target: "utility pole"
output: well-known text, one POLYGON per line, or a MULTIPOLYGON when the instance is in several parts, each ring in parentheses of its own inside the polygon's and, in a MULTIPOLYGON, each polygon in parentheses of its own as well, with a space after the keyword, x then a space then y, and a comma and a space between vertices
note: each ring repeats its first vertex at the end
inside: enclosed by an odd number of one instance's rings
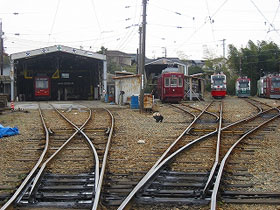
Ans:
POLYGON ((142 28, 141 49, 140 54, 141 54, 140 58, 141 57, 140 73, 141 77, 140 92, 140 112, 142 113, 144 110, 144 80, 145 62, 145 54, 146 36, 146 14, 147 0, 143 0, 143 13, 142 28))
POLYGON ((142 64, 141 66, 142 58, 141 59, 142 51, 142 26, 140 26, 139 29, 139 48, 137 52, 137 57, 138 55, 137 59, 138 59, 137 65, 138 63, 137 69, 137 73, 140 74, 141 74, 141 69, 140 71, 142 64))

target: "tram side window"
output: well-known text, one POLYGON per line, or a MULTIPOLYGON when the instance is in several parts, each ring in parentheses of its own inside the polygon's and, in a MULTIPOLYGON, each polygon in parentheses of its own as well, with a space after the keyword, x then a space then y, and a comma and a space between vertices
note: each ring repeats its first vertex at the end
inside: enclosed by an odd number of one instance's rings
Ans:
POLYGON ((164 84, 165 87, 170 87, 170 78, 168 78, 166 77, 164 81, 165 81, 164 84))
POLYGON ((183 79, 182 78, 178 78, 179 80, 178 87, 182 87, 183 85, 183 79))
POLYGON ((177 82, 178 82, 177 78, 171 78, 171 87, 177 87, 177 82))

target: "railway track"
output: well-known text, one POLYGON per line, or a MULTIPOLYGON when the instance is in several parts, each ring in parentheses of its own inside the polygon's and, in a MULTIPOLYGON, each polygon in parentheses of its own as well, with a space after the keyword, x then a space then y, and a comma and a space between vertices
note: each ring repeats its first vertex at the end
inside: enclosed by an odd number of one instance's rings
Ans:
POLYGON ((87 208, 98 209, 100 193, 106 166, 107 158, 110 146, 114 123, 113 116, 108 110, 102 109, 97 109, 93 111, 93 115, 91 109, 79 108, 75 112, 71 106, 67 111, 58 109, 54 106, 52 106, 55 111, 44 115, 40 108, 39 110, 46 136, 44 149, 37 163, 21 185, 10 199, 1 209, 5 209, 12 205, 19 207, 52 207, 75 208, 87 208))
MULTIPOLYGON (((18 194, 11 204, 16 205, 16 208, 45 207, 77 208, 96 209, 101 205, 109 209, 122 209, 129 205, 136 209, 140 208, 165 208, 194 205, 207 208, 216 209, 217 205, 222 208, 224 203, 233 207, 237 204, 279 204, 279 193, 272 184, 266 184, 262 177, 272 177, 270 181, 275 183, 279 182, 277 166, 270 170, 261 163, 257 167, 255 160, 258 160, 260 155, 267 156, 266 166, 270 163, 268 145, 271 149, 279 143, 275 142, 264 141, 279 128, 279 110, 267 104, 254 100, 248 99, 246 103, 253 108, 251 113, 246 114, 244 119, 240 118, 236 123, 223 116, 229 115, 223 113, 225 109, 220 101, 216 101, 202 108, 191 105, 176 105, 174 113, 187 113, 180 120, 174 121, 176 115, 165 122, 162 126, 176 124, 174 132, 167 136, 162 135, 163 140, 158 140, 151 151, 144 151, 148 143, 143 144, 143 154, 141 163, 133 160, 138 166, 131 167, 122 162, 126 156, 126 152, 132 150, 135 146, 122 144, 118 138, 131 138, 142 139, 148 142, 146 138, 130 135, 126 135, 124 127, 118 126, 112 150, 115 155, 110 155, 108 160, 111 166, 106 170, 106 158, 102 159, 106 149, 110 147, 106 136, 113 136, 109 125, 110 117, 104 119, 105 109, 92 109, 92 116, 87 124, 82 127, 90 112, 83 108, 66 107, 57 111, 43 111, 43 118, 46 122, 45 131, 50 139, 49 150, 32 177, 35 181, 37 172, 56 151, 76 132, 76 134, 59 154, 57 159, 52 160, 47 163, 38 181, 38 185, 34 187, 35 193, 30 192, 34 183, 29 182, 24 189, 24 193, 18 194), (100 163, 96 164, 83 135, 79 130, 83 131, 94 145, 100 163), (76 127, 62 119, 62 115, 75 123, 76 127), (262 174, 256 167, 265 169, 262 174), (72 167, 64 168, 65 164, 72 167), (98 169, 94 168, 98 165, 98 169)), ((41 153, 45 146, 43 137, 35 145, 31 146, 29 151, 36 151, 37 155, 26 159, 36 159, 41 153)), ((159 122, 154 126, 161 126, 159 122)), ((153 127, 152 132, 157 132, 153 127)))
MULTIPOLYGON (((279 204, 280 202, 279 192, 275 186, 279 181, 276 175, 278 170, 278 168, 273 167, 273 161, 269 155, 271 148, 267 148, 267 145, 277 145, 277 142, 271 142, 270 138, 265 137, 275 132, 279 124, 279 109, 276 107, 274 108, 268 104, 249 99, 250 103, 258 104, 261 108, 261 113, 252 122, 248 122, 246 126, 250 128, 247 132, 240 128, 244 133, 234 138, 226 138, 227 141, 232 141, 230 147, 228 142, 228 148, 227 153, 223 155, 224 157, 218 175, 218 179, 220 183, 219 199, 222 203, 239 204, 279 204), (267 157, 261 159, 271 159, 264 165, 260 160, 260 156, 267 157), (267 181, 265 178, 269 177, 267 181)), ((214 203, 212 208, 214 209, 214 203)))
MULTIPOLYGON (((213 104, 211 103, 196 116, 194 116, 193 120, 184 130, 181 134, 166 150, 145 176, 141 180, 134 188, 129 195, 123 202, 118 209, 123 209, 137 193, 136 198, 136 202, 141 203, 166 203, 173 204, 178 202, 181 203, 190 204, 191 202, 195 202, 196 198, 192 197, 183 199, 188 194, 197 195, 196 191, 199 191, 196 189, 201 187, 201 181, 205 181, 205 177, 200 178, 200 182, 196 187, 190 183, 194 181, 196 175, 204 176, 207 174, 207 170, 208 164, 202 168, 195 168, 198 164, 194 161, 204 161, 198 159, 203 159, 205 160, 209 158, 208 153, 203 153, 207 156, 194 160, 197 158, 193 158, 188 161, 183 160, 187 158, 182 157, 178 157, 178 165, 183 166, 178 168, 176 164, 170 166, 170 168, 167 168, 168 163, 169 163, 174 159, 177 154, 181 153, 184 149, 192 147, 195 140, 191 139, 193 138, 189 133, 191 129, 198 121, 202 119, 201 117, 205 115, 209 115, 209 111, 208 113, 207 110, 213 104), (176 188, 172 193, 172 188, 176 186, 180 188, 180 179, 182 183, 184 181, 185 187, 181 187, 181 191, 179 193, 176 188), (186 165, 191 165, 190 170, 186 170, 180 171, 186 165), (160 184, 164 191, 156 191, 152 192, 155 188, 159 189, 160 184), (169 182, 164 183, 160 178, 167 177, 169 182), (147 196, 148 190, 150 194, 151 193, 155 193, 159 196, 151 195, 151 194, 147 196), (183 179, 183 177, 188 176, 191 178, 189 179, 183 179), (148 184, 145 187, 144 184, 148 184), (145 191, 147 188, 147 192, 145 191)), ((217 122, 217 118, 214 114, 210 114, 212 121, 217 122)), ((205 137, 199 137, 195 142, 199 142, 205 137)), ((199 154, 199 151, 194 151, 193 155, 194 154, 199 154)), ((211 137, 214 133, 214 132, 207 134, 211 137)), ((206 144, 203 149, 210 147, 206 144)), ((202 201, 197 201, 197 203, 202 201)))
MULTIPOLYGON (((216 202, 220 181, 226 160, 235 146, 241 141, 275 119, 279 117, 279 109, 269 107, 265 110, 250 101, 250 104, 258 107, 259 112, 252 116, 234 123, 229 124, 223 127, 222 122, 222 104, 220 110, 219 125, 217 129, 206 134, 181 147, 168 156, 164 156, 142 179, 131 192, 127 198, 121 204, 118 209, 124 209, 134 197, 134 201, 143 204, 151 204, 156 205, 160 203, 181 205, 184 204, 191 204, 206 205, 211 202, 211 209, 216 209, 216 202), (184 150, 191 152, 190 148, 194 147, 195 144, 201 146, 201 140, 208 139, 207 142, 215 135, 217 136, 216 147, 211 146, 208 148, 216 148, 215 154, 216 158, 207 157, 206 159, 212 160, 213 163, 212 168, 208 166, 197 173, 173 171, 174 163, 170 164, 175 158, 176 156, 180 156, 184 150), (231 128, 238 126, 242 132, 237 132, 239 137, 235 140, 231 139, 223 140, 223 145, 220 140, 225 138, 225 133, 231 128), (185 186, 190 187, 189 189, 184 188, 185 186), (185 185, 188 181, 188 185, 185 185), (168 186, 171 190, 169 191, 168 186), (264 118, 266 118, 265 123, 264 118), (195 177, 194 175, 199 175, 195 177)), ((203 167, 207 162, 196 162, 196 165, 203 167)), ((204 157, 205 153, 200 153, 200 157, 204 157)), ((192 156, 194 156, 196 152, 192 152, 192 156)), ((209 150, 207 154, 212 154, 209 150)), ((189 160, 186 156, 184 159, 189 160)), ((235 134, 231 130, 230 133, 235 134)))
MULTIPOLYGON (((124 199, 137 183, 149 169, 149 166, 152 166, 162 154, 165 150, 167 146, 171 144, 173 139, 177 137, 176 132, 180 136, 181 130, 185 130, 185 126, 189 124, 195 116, 190 112, 186 113, 186 111, 181 109, 176 109, 168 107, 167 109, 172 109, 174 113, 170 119, 171 121, 164 119, 165 124, 155 124, 155 126, 162 127, 160 126, 168 127, 172 126, 177 129, 166 136, 161 134, 162 138, 159 139, 155 142, 156 146, 149 151, 143 146, 143 158, 141 157, 141 162, 138 163, 139 167, 135 166, 132 168, 128 162, 128 160, 121 160, 122 156, 126 155, 128 152, 133 151, 133 148, 129 148, 130 145, 126 145, 125 141, 122 145, 118 143, 113 149, 112 153, 116 153, 115 159, 111 161, 110 173, 106 176, 108 177, 104 189, 103 200, 103 204, 107 206, 116 206, 120 205, 122 200, 124 199), (174 121, 180 116, 182 118, 178 121, 174 121), (124 167, 118 167, 117 163, 124 167), (180 126, 180 131, 178 128, 180 126)), ((119 140, 114 141, 116 142, 120 142, 124 139, 129 138, 135 138, 135 136, 122 135, 122 127, 120 130, 116 132, 118 138, 122 138, 119 140)), ((143 136, 142 139, 151 138, 152 133, 147 132, 147 137, 143 136)), ((153 128, 147 128, 147 130, 151 129, 152 132, 157 132, 157 130, 153 128)), ((120 122, 123 119, 119 119, 120 122)), ((164 117, 166 115, 163 113, 164 117)), ((133 116, 133 113, 130 114, 133 116)))

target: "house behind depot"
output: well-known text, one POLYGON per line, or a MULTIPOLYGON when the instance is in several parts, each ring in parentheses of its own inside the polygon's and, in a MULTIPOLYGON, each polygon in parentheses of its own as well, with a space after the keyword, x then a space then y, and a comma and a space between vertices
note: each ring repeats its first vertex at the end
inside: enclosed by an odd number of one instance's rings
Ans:
POLYGON ((138 75, 133 75, 117 76, 112 78, 115 80, 115 103, 120 105, 124 105, 125 104, 130 103, 131 96, 139 96, 140 92, 140 89, 141 75, 136 74, 138 75))
POLYGON ((108 62, 112 62, 117 64, 121 66, 124 65, 131 66, 132 64, 132 56, 126 53, 118 51, 113 50, 109 50, 106 52, 107 60, 108 62))

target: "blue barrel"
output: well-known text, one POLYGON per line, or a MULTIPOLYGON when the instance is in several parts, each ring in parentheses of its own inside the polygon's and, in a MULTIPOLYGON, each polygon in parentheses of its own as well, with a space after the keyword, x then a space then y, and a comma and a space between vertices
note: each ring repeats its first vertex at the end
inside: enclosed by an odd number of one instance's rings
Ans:
POLYGON ((131 109, 139 109, 139 107, 138 96, 131 96, 131 107, 130 105, 131 109))
POLYGON ((105 102, 108 103, 108 94, 105 94, 105 102))

